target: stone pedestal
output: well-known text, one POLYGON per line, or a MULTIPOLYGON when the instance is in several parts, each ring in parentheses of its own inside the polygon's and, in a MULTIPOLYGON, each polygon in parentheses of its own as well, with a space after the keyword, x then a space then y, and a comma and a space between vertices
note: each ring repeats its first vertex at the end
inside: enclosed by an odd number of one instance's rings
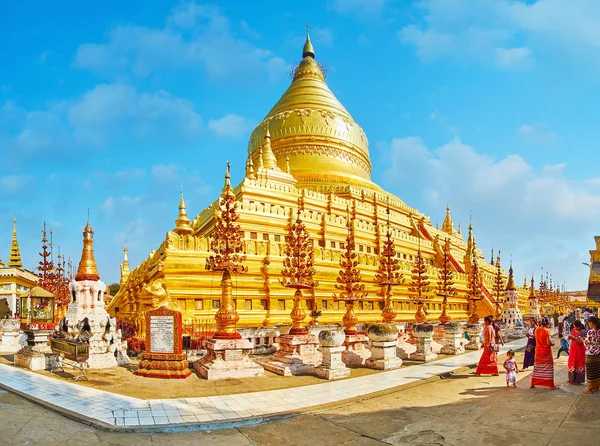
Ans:
POLYGON ((371 358, 367 359, 366 362, 367 367, 379 370, 388 370, 400 368, 402 364, 402 360, 397 355, 397 341, 373 341, 371 344, 371 358))
POLYGON ((22 330, 27 337, 27 344, 17 352, 14 354, 14 362, 16 366, 27 368, 34 371, 45 370, 48 364, 48 358, 52 353, 52 352, 48 344, 48 337, 52 332, 49 330, 30 330, 22 330))
POLYGON ((5 352, 12 351, 16 351, 22 347, 19 343, 19 338, 21 335, 19 331, 4 331, 2 334, 0 349, 5 352))
POLYGON ((271 358, 271 360, 264 364, 265 369, 274 373, 285 376, 300 375, 309 375, 315 373, 315 367, 321 363, 321 356, 317 349, 317 340, 315 336, 311 334, 292 335, 282 335, 277 338, 279 349, 271 358))
POLYGON ((437 355, 432 350, 431 344, 433 337, 433 325, 425 323, 413 325, 413 336, 415 340, 416 351, 408 356, 411 360, 427 362, 436 359, 437 355))
POLYGON ((404 332, 400 332, 397 342, 397 356, 404 360, 409 358, 410 354, 416 351, 416 347, 408 342, 409 335, 404 332))
POLYGON ((192 372, 189 370, 187 358, 185 353, 177 354, 157 353, 145 352, 140 355, 140 361, 137 369, 134 373, 139 376, 167 379, 184 379, 190 376, 192 372))
POLYGON ((470 338, 469 343, 465 345, 465 350, 479 350, 482 344, 481 339, 482 332, 483 328, 481 324, 477 323, 477 324, 467 324, 467 330, 470 338))
POLYGON ((345 339, 345 333, 341 330, 322 330, 319 334, 319 342, 322 347, 322 364, 315 368, 315 373, 318 377, 330 380, 344 378, 350 376, 350 370, 347 368, 342 359, 342 354, 345 349, 342 345, 345 339))
POLYGON ((275 339, 280 335, 279 330, 270 328, 260 328, 240 328, 238 331, 242 337, 249 340, 253 345, 253 349, 252 354, 257 355, 268 355, 274 353, 278 350, 278 345, 275 339))
POLYGON ((449 355, 456 355, 464 353, 465 349, 463 343, 463 335, 462 328, 460 324, 456 324, 448 323, 444 328, 445 334, 444 345, 439 353, 449 355))
POLYGON ((397 340, 399 332, 394 324, 373 324, 368 329, 368 336, 371 342, 371 357, 367 359, 365 363, 367 367, 379 370, 389 370, 401 367, 403 361, 397 355, 397 340))
POLYGON ((351 367, 358 367, 365 366, 365 361, 371 357, 371 351, 367 348, 368 344, 368 337, 364 334, 359 333, 357 334, 346 335, 344 343, 345 350, 342 355, 342 359, 345 364, 351 367))
POLYGON ((209 380, 233 379, 259 377, 264 376, 264 369, 258 364, 252 361, 249 356, 253 349, 252 343, 246 339, 210 339, 203 342, 207 352, 206 356, 194 363, 195 370, 203 377, 209 380))

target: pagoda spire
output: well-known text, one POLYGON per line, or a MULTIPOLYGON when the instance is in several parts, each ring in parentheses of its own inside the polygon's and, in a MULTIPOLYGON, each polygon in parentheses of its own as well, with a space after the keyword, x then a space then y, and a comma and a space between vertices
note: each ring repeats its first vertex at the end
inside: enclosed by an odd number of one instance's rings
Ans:
POLYGON ((127 280, 129 276, 130 270, 129 271, 128 252, 128 248, 126 244, 125 245, 123 251, 123 262, 120 266, 121 274, 120 280, 120 284, 123 285, 127 280))
POLYGON ((506 289, 508 291, 512 291, 516 290, 516 287, 514 281, 513 271, 512 262, 510 265, 508 279, 506 289))
POLYGON ((179 213, 176 222, 176 228, 172 231, 179 235, 192 235, 194 231, 191 225, 191 221, 189 219, 187 215, 186 204, 184 199, 183 190, 182 186, 180 193, 179 213))
POLYGON ((8 266, 11 267, 16 267, 20 268, 23 266, 21 256, 17 239, 17 233, 16 226, 17 222, 16 217, 13 220, 14 225, 13 227, 11 247, 8 266))
POLYGON ((447 205, 445 218, 442 225, 442 231, 450 235, 452 235, 454 232, 453 222, 450 213, 450 207, 451 206, 447 205))
POLYGON ((266 131, 265 136, 265 140, 261 151, 263 160, 264 168, 270 170, 279 170, 277 164, 277 160, 272 150, 271 145, 271 139, 268 122, 265 126, 266 131))
POLYGON ((302 57, 303 59, 307 57, 312 57, 310 58, 315 59, 315 52, 312 44, 310 39, 309 30, 311 27, 308 25, 306 25, 306 41, 303 48, 302 57))
POLYGON ((536 297, 535 292, 535 284, 533 274, 531 279, 530 286, 530 291, 529 298, 534 298, 536 297))
POLYGON ((83 245, 82 254, 75 279, 77 281, 96 281, 100 280, 94 256, 93 245, 93 232, 88 216, 88 221, 83 232, 83 245))

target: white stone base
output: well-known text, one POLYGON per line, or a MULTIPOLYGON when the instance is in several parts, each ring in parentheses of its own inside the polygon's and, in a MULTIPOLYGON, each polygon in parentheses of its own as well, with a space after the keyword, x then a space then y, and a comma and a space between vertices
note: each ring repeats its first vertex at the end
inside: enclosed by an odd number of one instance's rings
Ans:
POLYGON ((47 367, 47 363, 46 354, 36 351, 35 351, 30 347, 27 346, 18 351, 14 356, 14 363, 16 366, 26 368, 35 371, 45 370, 47 367))
POLYGON ((426 362, 434 360, 437 358, 437 354, 433 352, 431 345, 432 339, 432 331, 426 337, 425 333, 415 332, 413 333, 416 345, 416 351, 410 354, 409 359, 416 361, 421 361, 426 362))
POLYGON ((345 350, 344 346, 332 347, 323 346, 322 350, 323 358, 321 365, 315 368, 315 375, 321 378, 331 380, 343 378, 350 376, 350 371, 346 366, 342 360, 342 354, 345 350))
POLYGON ((277 344, 280 346, 278 352, 274 354, 268 362, 264 363, 264 369, 283 376, 302 375, 308 375, 315 374, 315 368, 322 362, 322 358, 317 349, 318 342, 315 336, 311 334, 301 335, 282 335, 277 338, 277 344))
POLYGON ((218 380, 260 377, 264 376, 264 370, 261 366, 250 359, 249 355, 253 348, 252 343, 246 339, 232 340, 210 339, 204 342, 204 346, 208 351, 207 355, 194 363, 195 370, 203 377, 209 380, 218 380))
POLYGON ((396 355, 400 358, 404 360, 409 358, 410 354, 416 351, 416 346, 407 342, 408 337, 407 333, 403 335, 399 336, 397 343, 397 348, 396 355))
POLYGON ((1 346, 3 350, 7 348, 14 347, 18 347, 17 351, 21 347, 19 343, 19 338, 21 335, 19 331, 6 331, 2 333, 1 346))
POLYGON ((347 366, 356 367, 364 367, 367 359, 371 358, 371 351, 367 348, 368 344, 368 337, 364 334, 357 334, 353 335, 347 335, 344 344, 345 350, 342 354, 342 360, 347 366))
POLYGON ((469 343, 466 344, 465 347, 466 350, 479 350, 482 344, 481 340, 481 336, 483 328, 480 324, 468 324, 467 329, 470 338, 469 343))
POLYGON ((88 357, 87 363, 90 369, 103 369, 117 366, 118 364, 116 359, 114 353, 103 353, 101 354, 90 354, 89 359, 88 357))
POLYGON ((440 351, 441 354, 448 355, 456 355, 464 353, 465 349, 463 343, 463 336, 462 332, 446 332, 445 336, 444 345, 440 351))
POLYGON ((382 370, 388 370, 400 368, 402 364, 402 359, 398 358, 396 350, 397 346, 396 340, 392 341, 373 341, 371 345, 371 352, 372 356, 365 362, 366 366, 373 369, 382 370))

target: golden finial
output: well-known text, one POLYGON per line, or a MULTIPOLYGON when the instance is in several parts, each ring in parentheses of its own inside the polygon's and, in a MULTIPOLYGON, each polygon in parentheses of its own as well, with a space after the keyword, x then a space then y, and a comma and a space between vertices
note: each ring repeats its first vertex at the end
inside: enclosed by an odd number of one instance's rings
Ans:
POLYGON ((100 280, 95 260, 93 248, 93 231, 89 219, 89 208, 88 211, 88 221, 83 232, 83 247, 81 259, 79 265, 75 279, 77 281, 96 281, 100 280))
POLYGON ((265 125, 265 140, 260 152, 263 159, 264 165, 265 168, 270 170, 278 168, 277 164, 277 160, 272 150, 271 145, 271 139, 268 121, 265 125))
POLYGON ((304 45, 302 54, 302 58, 310 57, 314 59, 315 57, 315 52, 312 44, 310 39, 309 30, 312 27, 307 24, 306 27, 306 31, 307 35, 306 37, 306 41, 304 45))
POLYGON ((119 266, 121 266, 121 274, 120 283, 123 284, 126 282, 130 272, 129 268, 128 255, 128 250, 126 240, 125 243, 123 250, 123 263, 119 266))
POLYGON ((246 163, 246 178, 254 180, 255 178, 256 180, 256 174, 254 170, 253 162, 251 157, 249 157, 246 163))
POLYGON ((285 172, 288 174, 291 174, 290 162, 290 158, 288 154, 286 157, 286 168, 285 172))
POLYGON ((452 235, 454 231, 453 223, 451 218, 450 211, 450 207, 451 206, 447 205, 445 218, 442 225, 442 231, 450 235, 452 235))
POLYGON ((516 290, 516 285, 515 287, 514 280, 513 272, 512 261, 509 268, 509 272, 508 279, 506 289, 507 290, 511 291, 516 290))
POLYGON ((263 169, 264 168, 263 151, 263 146, 261 146, 259 150, 258 169, 259 171, 263 169))
POLYGON ((11 247, 8 266, 11 267, 16 267, 20 268, 23 266, 19 247, 17 239, 17 231, 16 227, 17 221, 15 216, 13 219, 13 226, 11 247))
POLYGON ((187 215, 186 204, 184 199, 183 190, 183 186, 181 186, 180 195, 179 212, 178 217, 175 222, 176 226, 173 232, 179 235, 193 235, 193 229, 190 221, 187 215))

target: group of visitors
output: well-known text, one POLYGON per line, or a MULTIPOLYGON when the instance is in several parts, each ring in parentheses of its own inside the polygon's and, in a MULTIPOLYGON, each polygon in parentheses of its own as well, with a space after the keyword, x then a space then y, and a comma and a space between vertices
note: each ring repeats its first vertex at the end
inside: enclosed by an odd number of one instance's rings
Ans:
MULTIPOLYGON (((600 321, 594 312, 585 310, 584 314, 572 312, 568 316, 560 317, 557 322, 560 342, 560 348, 557 353, 557 359, 563 351, 568 355, 568 382, 577 385, 587 382, 587 388, 583 393, 588 394, 600 391, 600 321)), ((544 317, 538 322, 532 319, 526 333, 527 341, 524 357, 523 370, 533 366, 533 370, 530 387, 541 386, 557 389, 554 382, 554 360, 552 349, 554 343, 550 329, 550 321, 549 317, 544 317)), ((488 374, 495 376, 499 375, 497 354, 500 346, 504 344, 500 329, 491 316, 484 318, 483 351, 475 375, 488 374)), ((514 351, 509 350, 503 365, 506 373, 506 385, 516 387, 516 374, 520 371, 514 356, 514 351)))

